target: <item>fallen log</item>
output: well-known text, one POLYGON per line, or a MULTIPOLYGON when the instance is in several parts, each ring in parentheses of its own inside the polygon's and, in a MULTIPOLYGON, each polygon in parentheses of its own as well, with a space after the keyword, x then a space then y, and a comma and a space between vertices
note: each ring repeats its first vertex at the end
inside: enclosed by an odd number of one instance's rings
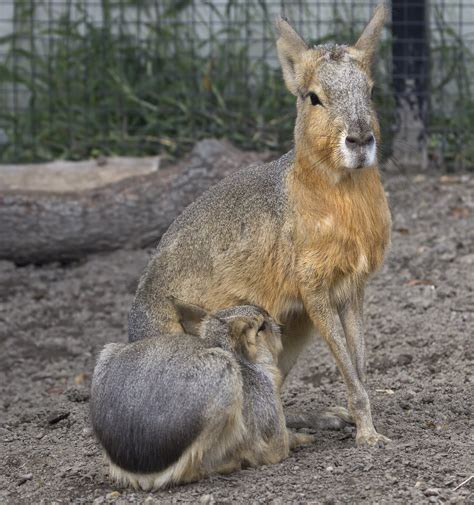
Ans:
POLYGON ((56 162, 52 164, 21 166, 0 166, 0 259, 7 259, 19 264, 75 260, 89 253, 125 248, 139 248, 155 244, 180 212, 208 188, 233 171, 259 160, 259 156, 254 153, 244 153, 225 142, 210 139, 199 142, 188 157, 175 165, 160 168, 158 158, 112 158, 87 162, 56 162))

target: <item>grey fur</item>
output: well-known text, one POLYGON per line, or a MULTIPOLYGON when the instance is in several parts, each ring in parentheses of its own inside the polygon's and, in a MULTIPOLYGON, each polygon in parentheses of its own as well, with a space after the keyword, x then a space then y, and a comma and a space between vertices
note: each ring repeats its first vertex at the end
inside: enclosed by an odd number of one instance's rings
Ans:
POLYGON ((328 49, 328 59, 318 67, 318 78, 329 100, 329 104, 325 104, 329 109, 334 119, 343 118, 346 131, 356 135, 370 131, 370 120, 373 113, 370 98, 370 88, 366 75, 355 62, 349 58, 345 59, 334 58, 334 54, 338 47, 336 46, 328 49))
MULTIPOLYGON (((173 330, 173 323, 179 323, 179 316, 170 300, 171 296, 204 306, 202 287, 211 292, 218 289, 227 271, 231 276, 237 269, 244 277, 246 261, 251 261, 257 246, 263 246, 257 242, 262 231, 273 236, 273 241, 267 245, 267 255, 277 254, 280 241, 290 241, 292 237, 283 230, 286 201, 285 179, 292 165, 293 153, 289 152, 276 161, 264 165, 248 167, 223 180, 186 209, 175 221, 162 238, 140 281, 136 296, 129 315, 129 340, 134 341, 173 330), (186 279, 192 279, 192 283, 187 284, 186 279), (215 268, 219 261, 219 269, 215 268)), ((230 305, 245 303, 260 305, 259 300, 249 294, 259 289, 259 278, 243 278, 242 282, 248 285, 249 296, 245 299, 235 298, 230 305)))
POLYGON ((270 338, 280 342, 280 331, 265 311, 252 306, 242 306, 220 311, 202 321, 200 338, 193 335, 164 335, 127 344, 108 344, 99 356, 93 378, 90 409, 93 428, 111 462, 118 467, 134 474, 146 474, 162 472, 178 461, 183 454, 197 439, 206 427, 216 425, 215 444, 219 442, 219 432, 227 423, 227 416, 239 398, 244 399, 241 407, 247 438, 240 441, 241 449, 258 441, 284 437, 285 431, 281 403, 276 385, 267 370, 275 358, 264 345, 257 360, 252 362, 235 350, 236 344, 242 336, 233 334, 232 325, 235 321, 245 321, 258 318, 265 320, 267 332, 271 332, 270 338))
MULTIPOLYGON (((160 471, 177 461, 183 452, 197 437, 202 429, 206 407, 219 391, 226 391, 231 384, 215 384, 211 387, 202 388, 202 376, 193 370, 201 357, 206 355, 206 346, 196 339, 184 336, 177 341, 145 339, 135 344, 107 346, 98 361, 92 388, 91 403, 91 418, 95 433, 113 463, 129 472, 144 473, 160 471), (194 356, 183 368, 183 356, 194 356), (188 394, 195 387, 194 394, 188 394), (183 396, 187 394, 185 402, 183 396)), ((212 357, 210 352, 206 362, 213 365, 216 378, 231 378, 225 374, 228 364, 212 357)))

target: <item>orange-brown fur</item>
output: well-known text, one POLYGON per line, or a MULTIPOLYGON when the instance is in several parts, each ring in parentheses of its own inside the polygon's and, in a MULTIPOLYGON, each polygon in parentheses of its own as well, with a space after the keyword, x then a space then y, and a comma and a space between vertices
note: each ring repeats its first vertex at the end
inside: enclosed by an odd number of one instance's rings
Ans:
POLYGON ((355 283, 364 281, 381 266, 390 238, 390 215, 378 171, 376 167, 348 175, 335 186, 324 173, 310 172, 304 162, 296 160, 292 183, 289 186, 294 209, 298 214, 296 233, 296 248, 299 252, 300 271, 311 270, 317 283, 329 289, 335 288, 340 281, 346 278, 355 283))

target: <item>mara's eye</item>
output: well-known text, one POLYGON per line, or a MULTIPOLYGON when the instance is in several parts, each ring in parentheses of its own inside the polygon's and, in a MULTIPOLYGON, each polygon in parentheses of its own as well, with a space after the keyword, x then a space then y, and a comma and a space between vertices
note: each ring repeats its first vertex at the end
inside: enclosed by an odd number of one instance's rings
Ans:
POLYGON ((267 328, 267 323, 264 321, 260 326, 258 329, 258 332, 261 332, 266 330, 267 328))
POLYGON ((313 106, 319 105, 323 105, 322 104, 318 96, 314 92, 310 92, 308 96, 310 97, 311 102, 313 106))

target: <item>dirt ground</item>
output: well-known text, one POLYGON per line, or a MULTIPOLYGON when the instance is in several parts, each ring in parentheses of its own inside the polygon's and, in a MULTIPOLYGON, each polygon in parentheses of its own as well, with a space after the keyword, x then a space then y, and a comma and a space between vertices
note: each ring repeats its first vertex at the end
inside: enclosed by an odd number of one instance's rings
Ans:
MULTIPOLYGON (((298 450, 281 464, 247 470, 156 493, 143 493, 117 488, 107 480, 99 449, 88 424, 88 397, 94 357, 106 342, 126 340, 127 316, 138 278, 152 251, 123 251, 93 256, 77 264, 16 267, 10 262, 0 262, 0 504, 46 503, 312 503, 474 503, 474 480, 461 485, 474 472, 472 435, 474 292, 474 174, 453 176, 410 174, 384 177, 394 219, 393 246, 382 272, 371 282, 366 299, 367 339, 369 362, 369 386, 376 428, 394 441, 384 449, 356 449, 352 428, 341 432, 319 432, 316 445, 298 450)), ((314 409, 345 403, 344 386, 322 341, 315 341, 298 363, 284 388, 284 401, 288 408, 314 409)))

